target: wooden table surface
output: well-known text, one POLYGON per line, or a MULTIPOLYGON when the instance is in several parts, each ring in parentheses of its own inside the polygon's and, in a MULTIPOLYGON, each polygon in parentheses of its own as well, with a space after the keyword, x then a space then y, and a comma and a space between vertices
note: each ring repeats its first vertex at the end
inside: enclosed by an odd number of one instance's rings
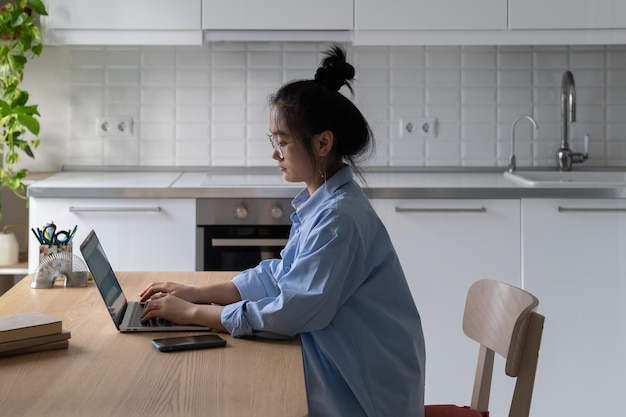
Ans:
MULTIPOLYGON (((85 417, 108 416, 220 417, 279 416, 304 417, 307 412, 301 353, 298 340, 272 341, 257 339, 235 339, 226 334, 220 334, 227 342, 227 347, 161 354, 149 344, 152 338, 196 334, 188 332, 118 333, 94 284, 84 288, 64 288, 59 282, 53 289, 31 289, 28 275, 0 298, 0 315, 39 311, 61 319, 65 329, 71 331, 70 348, 0 358, 0 416, 85 417)), ((200 285, 230 279, 234 272, 147 273, 127 272, 117 274, 126 295, 132 301, 149 282, 166 280, 200 285)))

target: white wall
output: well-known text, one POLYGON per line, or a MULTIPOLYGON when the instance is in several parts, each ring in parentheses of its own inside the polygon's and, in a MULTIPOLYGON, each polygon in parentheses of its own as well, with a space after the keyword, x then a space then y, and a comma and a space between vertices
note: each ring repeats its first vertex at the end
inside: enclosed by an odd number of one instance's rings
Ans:
MULTIPOLYGON (((64 165, 116 166, 274 166, 266 137, 267 125, 266 97, 287 80, 312 77, 326 45, 279 43, 222 43, 201 47, 46 47, 42 56, 29 64, 25 81, 42 114, 42 143, 35 161, 24 161, 24 165, 34 171, 54 170, 64 165), (135 119, 135 139, 104 139, 96 136, 96 116, 128 116, 135 119)), ((527 123, 519 123, 516 133, 517 166, 554 166, 554 154, 560 141, 560 87, 563 70, 572 69, 577 86, 578 120, 572 127, 572 149, 580 152, 584 133, 591 134, 591 156, 586 165, 605 166, 626 166, 626 46, 542 47, 348 47, 349 57, 356 67, 355 101, 372 124, 377 140, 377 152, 370 166, 507 166, 510 148, 511 122, 521 114, 533 114, 540 126, 535 133, 527 123), (438 117, 439 130, 437 139, 406 139, 398 137, 400 117, 438 117)))

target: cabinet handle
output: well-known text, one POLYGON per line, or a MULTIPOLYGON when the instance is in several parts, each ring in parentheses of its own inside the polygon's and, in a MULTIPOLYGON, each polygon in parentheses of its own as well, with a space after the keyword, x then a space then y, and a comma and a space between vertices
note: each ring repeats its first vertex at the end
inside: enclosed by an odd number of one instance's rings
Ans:
POLYGON ((486 213, 487 209, 485 207, 473 208, 411 208, 395 207, 395 212, 414 213, 486 213))
POLYGON ((280 247, 284 247, 287 243, 288 239, 265 239, 261 238, 257 239, 252 238, 250 239, 239 239, 213 238, 211 241, 211 245, 215 247, 280 247))
POLYGON ((78 207, 70 206, 68 210, 75 213, 82 212, 158 212, 162 211, 162 208, 158 206, 154 207, 78 207))
POLYGON ((626 213, 626 208, 608 208, 604 207, 592 208, 575 208, 563 207, 559 206, 558 209, 559 212, 570 212, 593 213, 607 213, 618 212, 616 213, 622 212, 626 213))

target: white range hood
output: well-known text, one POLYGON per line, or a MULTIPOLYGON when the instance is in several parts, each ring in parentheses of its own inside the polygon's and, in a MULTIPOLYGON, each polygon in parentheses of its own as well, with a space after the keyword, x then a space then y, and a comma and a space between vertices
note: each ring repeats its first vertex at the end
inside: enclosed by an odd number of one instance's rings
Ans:
POLYGON ((351 43, 353 39, 353 31, 327 30, 205 30, 203 33, 203 38, 205 42, 273 42, 328 42, 351 43))

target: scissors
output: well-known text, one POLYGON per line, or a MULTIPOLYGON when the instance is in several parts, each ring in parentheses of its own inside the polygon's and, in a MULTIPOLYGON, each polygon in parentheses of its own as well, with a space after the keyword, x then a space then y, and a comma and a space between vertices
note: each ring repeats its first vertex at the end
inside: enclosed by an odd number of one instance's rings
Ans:
POLYGON ((64 245, 68 243, 70 239, 70 233, 67 231, 56 231, 56 226, 53 222, 44 226, 42 235, 44 243, 51 246, 56 245, 64 245))

